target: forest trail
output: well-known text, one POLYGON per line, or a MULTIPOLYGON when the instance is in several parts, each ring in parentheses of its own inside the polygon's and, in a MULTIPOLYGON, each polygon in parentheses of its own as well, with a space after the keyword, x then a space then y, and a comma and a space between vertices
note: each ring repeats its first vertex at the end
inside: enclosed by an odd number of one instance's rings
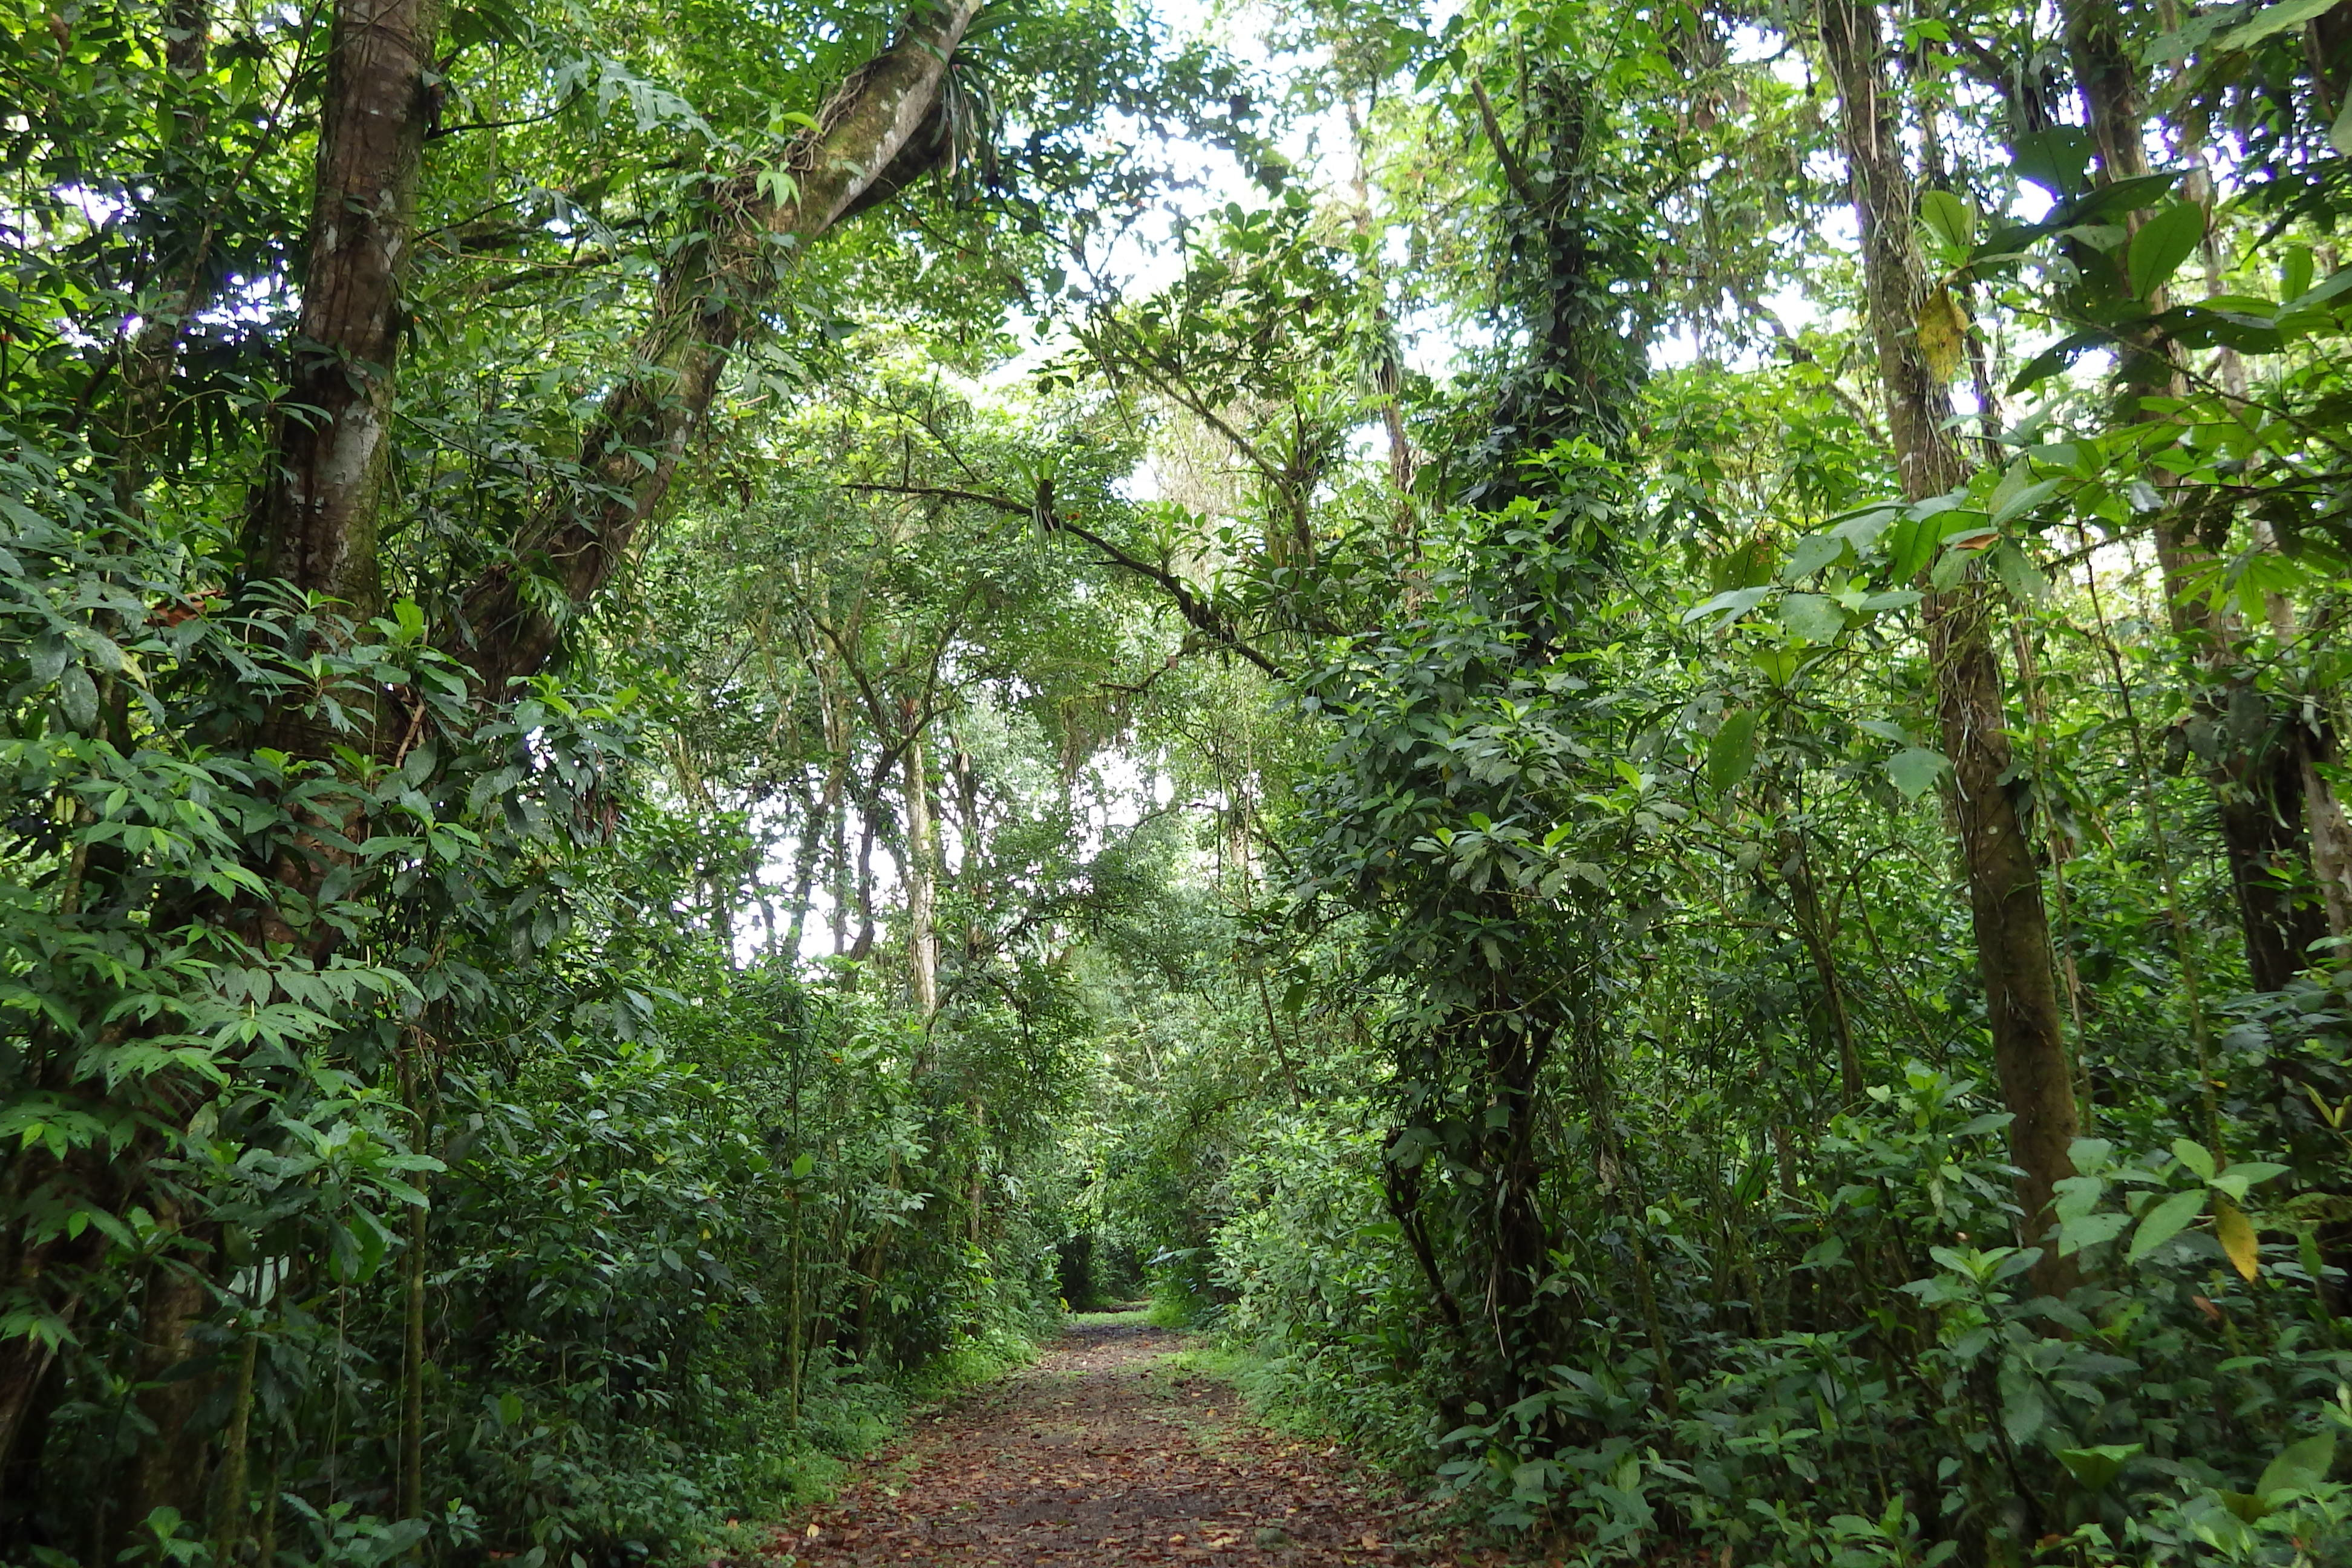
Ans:
POLYGON ((815 1568, 970 1563, 974 1568, 1174 1563, 1324 1568, 1343 1564, 1463 1561, 1430 1526, 1424 1506, 1376 1495, 1334 1450, 1272 1433, 1248 1417, 1231 1385, 1166 1365, 1181 1336, 1147 1326, 1140 1312, 1073 1325, 1034 1366, 937 1410, 835 1504, 799 1521, 777 1555, 815 1568))

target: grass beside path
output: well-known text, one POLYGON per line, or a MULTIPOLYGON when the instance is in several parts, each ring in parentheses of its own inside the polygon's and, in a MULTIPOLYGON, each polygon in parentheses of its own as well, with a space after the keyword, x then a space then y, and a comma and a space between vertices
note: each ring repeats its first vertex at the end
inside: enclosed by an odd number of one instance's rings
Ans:
POLYGON ((812 1510, 767 1546, 777 1568, 896 1568, 898 1564, 1013 1568, 1111 1568, 1137 1563, 1284 1564, 1290 1568, 1465 1561, 1455 1543, 1434 1530, 1430 1513, 1352 1468, 1335 1446, 1302 1441, 1271 1430, 1246 1412, 1233 1384, 1210 1373, 1182 1337, 1134 1310, 1074 1315, 1035 1365, 946 1403, 918 1421, 906 1439, 869 1466, 835 1503, 812 1510))

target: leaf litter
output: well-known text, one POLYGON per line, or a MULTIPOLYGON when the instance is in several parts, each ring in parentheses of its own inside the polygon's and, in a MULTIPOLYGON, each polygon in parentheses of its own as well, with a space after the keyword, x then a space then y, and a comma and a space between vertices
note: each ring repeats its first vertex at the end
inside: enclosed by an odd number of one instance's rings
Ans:
POLYGON ((962 1397, 934 1414, 833 1504, 803 1516, 775 1542, 769 1561, 814 1568, 887 1568, 899 1564, 969 1565, 972 1568, 1101 1568, 1135 1563, 1245 1564, 1303 1568, 1474 1561, 1438 1528, 1427 1506, 1387 1496, 1337 1449, 1272 1433, 1248 1417, 1230 1385, 1166 1366, 1181 1338, 1126 1313, 1109 1321, 1074 1325, 1033 1368, 962 1397))

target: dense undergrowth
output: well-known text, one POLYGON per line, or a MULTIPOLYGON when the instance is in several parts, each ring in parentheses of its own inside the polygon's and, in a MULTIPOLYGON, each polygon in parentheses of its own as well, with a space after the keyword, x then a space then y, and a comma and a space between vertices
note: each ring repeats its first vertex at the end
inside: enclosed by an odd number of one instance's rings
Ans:
POLYGON ((2336 1568, 2352 1561, 2352 773, 2343 759, 2352 661, 2352 7, 2327 2, 1270 5, 1255 68, 1112 0, 858 6, 511 0, 0 0, 0 1563, 625 1568, 746 1550, 924 1397, 1018 1360, 1061 1313, 1132 1298, 1215 1331, 1261 1397, 1433 1485, 1519 1551, 1598 1563, 2336 1568))

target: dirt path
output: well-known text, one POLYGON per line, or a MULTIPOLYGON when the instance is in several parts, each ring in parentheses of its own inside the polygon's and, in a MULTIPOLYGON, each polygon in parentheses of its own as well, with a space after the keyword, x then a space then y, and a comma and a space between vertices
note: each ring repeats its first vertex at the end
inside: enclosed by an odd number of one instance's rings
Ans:
POLYGON ((813 1568, 946 1563, 981 1568, 1182 1563, 1321 1568, 1345 1563, 1453 1561, 1435 1540, 1415 1537, 1413 1507, 1375 1497, 1335 1454, 1269 1432, 1248 1420, 1230 1385, 1156 1365, 1180 1346, 1178 1336, 1146 1326, 1139 1313, 1073 1327, 1033 1369, 970 1394, 934 1415, 835 1505, 801 1520, 778 1552, 813 1568))

